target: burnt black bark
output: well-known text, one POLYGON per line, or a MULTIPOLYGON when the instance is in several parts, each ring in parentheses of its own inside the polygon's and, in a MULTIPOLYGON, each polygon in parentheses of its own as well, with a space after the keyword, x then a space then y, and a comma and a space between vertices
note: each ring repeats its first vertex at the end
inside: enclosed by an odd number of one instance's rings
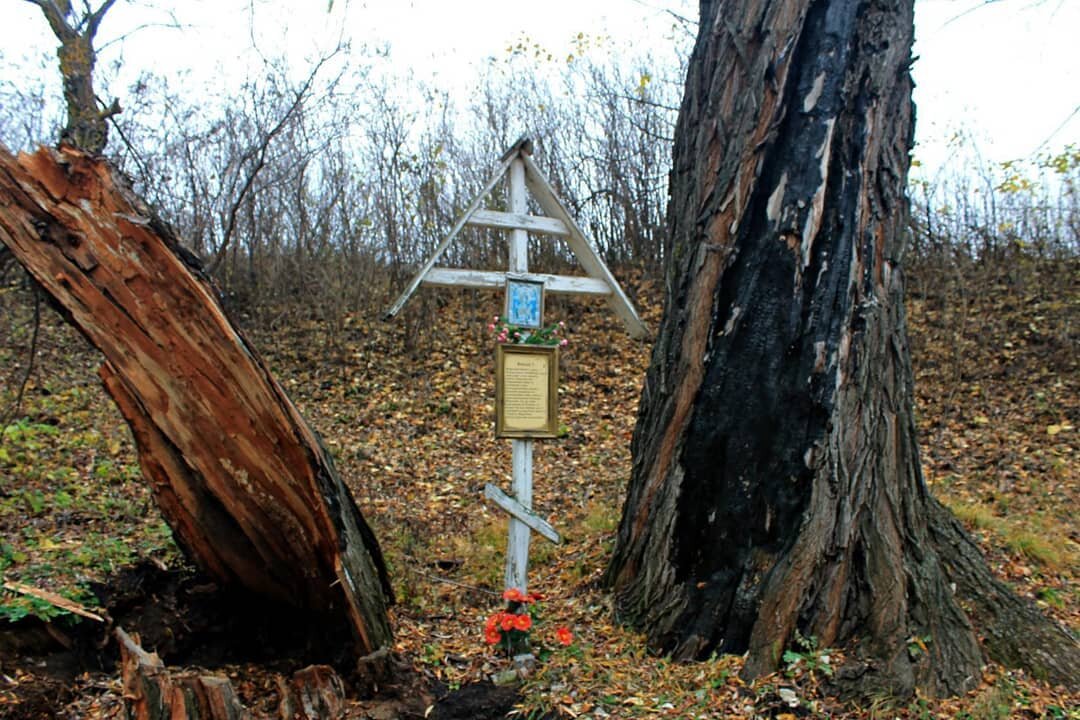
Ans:
MULTIPOLYGON (((905 192, 913 125, 909 68, 913 28, 911 0, 801 0, 775 4, 759 0, 705 1, 676 134, 671 190, 665 312, 643 392, 633 443, 634 466, 609 576, 621 618, 644 629, 654 645, 684 659, 715 652, 748 652, 747 675, 773 671, 797 631, 826 645, 848 645, 855 660, 844 675, 863 690, 961 692, 977 683, 984 658, 968 615, 960 607, 952 587, 990 587, 991 577, 980 557, 958 554, 952 527, 928 493, 919 466, 901 272, 907 204, 905 192), (987 582, 956 582, 965 573, 987 582)), ((1058 632, 1064 665, 1041 669, 1047 677, 1075 683, 1078 653, 1075 639, 1058 632)), ((1028 620, 1050 625, 1035 612, 1028 620)))

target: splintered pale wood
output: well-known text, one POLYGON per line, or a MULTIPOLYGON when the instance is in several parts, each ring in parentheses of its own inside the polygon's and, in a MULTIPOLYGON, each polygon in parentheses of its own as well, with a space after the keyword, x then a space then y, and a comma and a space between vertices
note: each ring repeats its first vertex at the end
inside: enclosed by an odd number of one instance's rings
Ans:
POLYGON ((3 588, 13 592, 37 598, 58 608, 98 622, 104 622, 103 618, 82 605, 50 591, 44 590, 12 581, 4 581, 3 588))
POLYGON ((289 681, 279 677, 277 682, 280 699, 278 713, 281 720, 326 720, 344 717, 345 701, 345 692, 342 680, 331 667, 323 665, 307 667, 296 672, 289 681))
POLYGON ((122 684, 129 717, 133 720, 251 720, 251 715, 241 703, 230 681, 225 677, 202 675, 191 673, 170 673, 156 654, 147 652, 139 645, 137 636, 132 637, 118 628, 115 634, 120 647, 122 684))
POLYGON ((165 225, 156 220, 107 163, 67 148, 14 157, 0 146, 0 240, 51 296, 70 320, 106 357, 101 376, 133 431, 144 472, 163 515, 186 553, 216 579, 352 625, 361 655, 392 642, 386 610, 390 592, 379 547, 321 443, 248 342, 226 317, 208 280, 165 225))

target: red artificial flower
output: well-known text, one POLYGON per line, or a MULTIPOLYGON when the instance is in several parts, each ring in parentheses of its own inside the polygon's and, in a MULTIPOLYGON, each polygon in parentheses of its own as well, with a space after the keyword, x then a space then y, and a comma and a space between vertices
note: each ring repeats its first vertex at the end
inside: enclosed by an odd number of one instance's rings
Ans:
POLYGON ((503 613, 500 612, 489 616, 485 624, 485 631, 489 631, 496 628, 499 623, 500 623, 503 613))
POLYGON ((499 643, 501 641, 502 637, 501 633, 496 629, 492 628, 494 629, 486 630, 484 638, 486 643, 492 645, 499 643))
POLYGON ((564 646, 569 646, 573 641, 573 634, 567 627, 560 627, 555 631, 555 636, 558 643, 564 646))
POLYGON ((510 602, 518 602, 516 603, 526 602, 526 598, 517 587, 506 590, 503 594, 503 599, 504 599, 510 602))
POLYGON ((525 598, 524 602, 528 603, 539 602, 545 599, 545 596, 540 593, 534 592, 530 592, 525 598))
POLYGON ((502 630, 508 631, 514 629, 515 625, 515 616, 507 613, 502 616, 501 621, 501 626, 502 630))
POLYGON ((532 619, 530 615, 526 613, 513 616, 513 624, 514 628, 520 631, 528 631, 530 628, 532 623, 532 619))

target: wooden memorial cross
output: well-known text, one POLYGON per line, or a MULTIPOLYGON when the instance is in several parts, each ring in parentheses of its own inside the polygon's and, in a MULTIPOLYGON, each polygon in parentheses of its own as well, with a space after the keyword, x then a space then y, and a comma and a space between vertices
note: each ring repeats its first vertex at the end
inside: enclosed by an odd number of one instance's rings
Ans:
MULTIPOLYGON (((501 156, 499 167, 385 315, 386 319, 395 317, 422 282, 428 285, 509 290, 508 276, 543 282, 543 292, 577 295, 605 296, 631 336, 640 339, 648 336, 648 329, 617 282, 532 160, 532 140, 523 136, 501 156), (509 230, 508 269, 504 272, 435 267, 436 263, 465 225, 509 230), (528 233, 552 235, 564 238, 585 272, 585 277, 528 273, 528 233), (479 209, 485 198, 504 176, 508 176, 508 212, 479 209), (527 205, 528 191, 546 215, 529 215, 527 205)), ((549 523, 532 511, 532 470, 533 438, 512 438, 512 472, 513 498, 492 484, 485 485, 485 496, 511 515, 504 588, 527 592, 527 564, 531 529, 557 544, 561 537, 549 523)))

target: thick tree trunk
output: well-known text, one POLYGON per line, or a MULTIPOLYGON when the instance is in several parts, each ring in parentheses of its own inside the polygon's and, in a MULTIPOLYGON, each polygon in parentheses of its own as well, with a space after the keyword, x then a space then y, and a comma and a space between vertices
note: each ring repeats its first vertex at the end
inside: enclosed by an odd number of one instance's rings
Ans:
POLYGON ((71 322, 106 356, 101 375, 132 429, 144 473, 179 545, 206 571, 221 581, 352 627, 360 656, 390 645, 391 635, 385 607, 391 594, 379 546, 335 469, 330 456, 254 350, 224 314, 211 284, 165 226, 135 197, 108 164, 67 147, 14 158, 0 146, 0 240, 54 299, 71 322))
POLYGON ((845 677, 862 690, 960 692, 977 683, 983 658, 973 627, 952 589, 986 610, 1007 606, 1026 621, 1005 642, 1015 649, 1027 645, 1026 627, 1057 641, 1058 660, 1039 666, 1047 678, 1076 683, 1077 642, 1005 593, 952 519, 928 495, 918 460, 900 266, 912 130, 911 80, 912 0, 705 1, 676 134, 671 191, 666 308, 643 394, 633 445, 634 466, 610 572, 620 617, 646 630, 653 644, 682 658, 747 650, 746 675, 773 671, 797 631, 825 646, 847 645, 855 659, 845 677))

